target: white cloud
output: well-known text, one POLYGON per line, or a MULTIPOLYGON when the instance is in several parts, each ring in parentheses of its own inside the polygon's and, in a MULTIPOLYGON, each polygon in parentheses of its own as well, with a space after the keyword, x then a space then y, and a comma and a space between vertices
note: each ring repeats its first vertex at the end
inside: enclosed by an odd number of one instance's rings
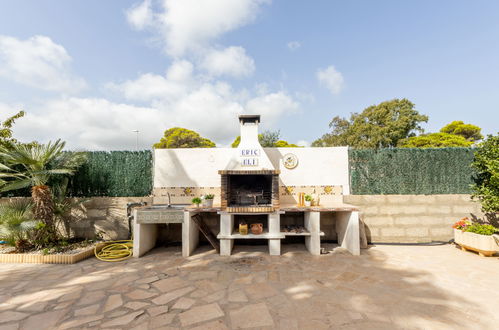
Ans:
POLYGON ((63 46, 55 43, 48 37, 44 36, 34 36, 26 40, 22 40, 8 36, 0 36, 0 77, 11 80, 24 85, 44 90, 68 93, 75 93, 85 88, 86 84, 84 80, 71 74, 70 69, 71 58, 63 46))
POLYGON ((201 67, 210 74, 216 76, 226 75, 227 76, 240 77, 249 76, 254 72, 255 68, 254 60, 250 57, 246 55, 245 48, 233 46, 220 50, 212 50, 207 53, 201 63, 201 67))
POLYGON ((147 107, 139 107, 118 103, 114 103, 104 99, 92 98, 60 98, 60 99, 48 101, 42 105, 29 111, 25 117, 17 122, 14 128, 16 137, 22 141, 29 141, 36 140, 44 142, 61 138, 67 142, 67 146, 72 149, 103 150, 135 149, 135 134, 131 131, 137 128, 140 132, 139 137, 141 147, 150 148, 153 141, 158 140, 168 122, 167 118, 161 114, 159 110, 147 107))
POLYGON ((126 11, 126 16, 128 21, 130 25, 136 29, 141 30, 149 26, 153 23, 153 12, 151 6, 151 0, 144 0, 144 1, 133 6, 126 11))
POLYGON ((287 47, 292 51, 294 51, 301 47, 301 43, 297 41, 292 41, 287 43, 287 47))
POLYGON ((296 144, 299 146, 308 147, 310 146, 310 143, 308 141, 304 140, 299 140, 296 144))
POLYGON ((128 20, 133 27, 141 29, 151 27, 163 40, 166 52, 173 56, 181 56, 190 51, 199 51, 223 34, 245 25, 254 20, 259 9, 263 4, 271 2, 267 0, 161 0, 161 10, 151 13, 151 7, 148 0, 145 0, 142 4, 132 7, 127 14, 128 20))
POLYGON ((341 73, 336 70, 334 66, 330 66, 326 68, 317 70, 317 76, 319 83, 329 89, 332 94, 339 94, 343 88, 344 84, 344 79, 341 73))
POLYGON ((278 119, 284 115, 295 112, 299 107, 298 103, 291 98, 287 93, 281 91, 281 92, 272 93, 256 97, 249 100, 246 104, 246 109, 249 113, 260 114, 262 115, 262 123, 264 127, 269 127, 276 123, 278 119))

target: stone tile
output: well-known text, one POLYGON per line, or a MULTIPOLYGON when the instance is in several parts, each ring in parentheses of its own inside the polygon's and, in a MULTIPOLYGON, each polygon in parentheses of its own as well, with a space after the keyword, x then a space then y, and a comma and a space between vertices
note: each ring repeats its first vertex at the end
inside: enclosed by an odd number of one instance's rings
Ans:
POLYGON ((138 312, 129 313, 123 316, 118 317, 109 321, 102 323, 102 327, 118 327, 127 325, 132 322, 136 318, 144 313, 144 311, 136 311, 138 312))
POLYGON ((75 310, 74 315, 74 316, 78 317, 79 316, 83 316, 92 315, 96 314, 99 309, 100 309, 100 305, 96 304, 94 305, 93 305, 75 310))
POLYGON ((0 330, 15 330, 19 329, 19 324, 17 323, 11 323, 7 324, 1 324, 0 326, 0 330))
POLYGON ((202 300, 208 303, 218 301, 224 298, 226 294, 226 290, 222 290, 202 298, 202 300))
POLYGON ((208 322, 196 327, 190 328, 190 330, 228 330, 229 328, 224 324, 222 320, 215 320, 217 321, 208 322))
POLYGON ((162 292, 170 292, 177 289, 185 287, 189 285, 189 282, 188 282, 184 280, 179 277, 174 277, 170 278, 167 278, 153 283, 152 285, 156 288, 162 292))
POLYGON ((106 296, 105 292, 101 291, 96 291, 94 292, 90 292, 85 294, 77 303, 78 306, 93 304, 97 303, 106 298, 106 296))
POLYGON ((249 296, 252 300, 257 300, 265 298, 271 297, 278 294, 278 293, 273 287, 266 283, 262 283, 260 284, 254 284, 246 287, 245 291, 249 296))
POLYGON ((273 327, 274 325, 273 320, 265 303, 257 303, 259 304, 247 305, 240 309, 230 312, 230 316, 231 322, 232 327, 237 329, 240 328, 265 327, 273 327))
POLYGON ((62 323, 58 328, 58 329, 63 330, 65 329, 76 328, 88 323, 98 320, 100 320, 104 317, 101 313, 101 315, 93 315, 75 319, 73 318, 68 321, 62 323))
POLYGON ((180 309, 185 310, 191 308, 192 306, 196 301, 193 299, 192 299, 185 297, 181 297, 172 307, 172 309, 180 309))
POLYGON ((160 306, 152 307, 147 309, 148 314, 152 317, 165 313, 167 313, 169 309, 167 305, 162 305, 160 306))
POLYGON ((136 281, 135 282, 139 284, 148 284, 159 280, 159 277, 155 275, 156 276, 152 276, 140 279, 136 281))
POLYGON ((129 302, 123 306, 125 307, 134 310, 143 309, 147 306, 151 305, 150 304, 145 302, 135 301, 131 301, 133 302, 129 302))
POLYGON ((7 323, 13 321, 18 321, 23 319, 29 316, 31 314, 20 312, 10 311, 0 312, 0 323, 7 323))
POLYGON ((188 276, 188 279, 192 281, 202 280, 207 279, 212 279, 217 277, 218 273, 217 271, 198 271, 196 272, 190 272, 188 276))
POLYGON ((246 295, 242 290, 233 290, 235 291, 230 291, 228 294, 228 301, 231 302, 247 302, 248 300, 247 296, 246 295))
POLYGON ((217 303, 210 304, 196 307, 195 307, 187 311, 180 314, 179 315, 180 322, 183 327, 191 325, 198 323, 207 321, 224 316, 224 313, 217 303))
POLYGON ((157 295, 156 293, 148 291, 142 290, 135 290, 125 295, 127 296, 127 297, 133 300, 141 300, 150 298, 157 295))
POLYGON ((114 294, 110 296, 107 299, 106 303, 104 304, 103 311, 104 313, 107 312, 111 311, 123 305, 123 302, 121 294, 114 294))
POLYGON ((150 318, 149 324, 149 328, 152 329, 163 327, 163 326, 168 325, 172 322, 176 315, 177 314, 173 314, 165 313, 166 314, 161 314, 157 316, 150 318))
POLYGON ((33 315, 28 318, 22 322, 22 329, 26 329, 28 330, 33 329, 42 330, 49 329, 53 329, 57 322, 66 314, 67 314, 67 310, 61 310, 57 311, 51 311, 33 315))
POLYGON ((196 289, 193 287, 186 287, 188 288, 184 288, 173 291, 169 293, 164 294, 154 299, 152 299, 153 304, 161 305, 166 304, 178 298, 183 296, 188 293, 196 289))

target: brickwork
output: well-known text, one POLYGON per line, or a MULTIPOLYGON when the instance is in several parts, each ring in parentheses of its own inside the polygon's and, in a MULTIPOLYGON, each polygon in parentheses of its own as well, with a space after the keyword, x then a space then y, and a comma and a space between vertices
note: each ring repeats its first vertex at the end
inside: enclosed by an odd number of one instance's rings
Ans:
POLYGON ((442 241, 448 241, 453 238, 452 224, 463 217, 484 216, 480 210, 480 204, 471 200, 469 195, 352 195, 344 196, 344 202, 358 206, 361 213, 361 219, 365 224, 369 242, 395 242, 400 243, 442 241))

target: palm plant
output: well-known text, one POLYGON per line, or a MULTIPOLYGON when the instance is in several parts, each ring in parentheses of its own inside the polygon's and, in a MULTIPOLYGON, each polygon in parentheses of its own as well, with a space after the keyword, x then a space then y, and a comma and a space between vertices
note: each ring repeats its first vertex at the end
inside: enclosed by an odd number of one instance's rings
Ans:
POLYGON ((30 247, 29 232, 36 227, 37 222, 33 220, 31 210, 32 212, 32 204, 27 198, 22 198, 0 204, 0 238, 5 241, 10 245, 15 246, 18 251, 23 251, 30 247))
POLYGON ((13 144, 10 149, 4 148, 0 148, 0 157, 2 164, 0 168, 0 191, 4 192, 29 187, 31 187, 31 193, 33 201, 33 213, 34 219, 43 222, 51 235, 55 235, 54 216, 54 203, 50 187, 47 184, 52 177, 74 174, 75 170, 85 161, 86 157, 84 153, 78 152, 63 152, 65 142, 59 140, 42 145, 13 144))

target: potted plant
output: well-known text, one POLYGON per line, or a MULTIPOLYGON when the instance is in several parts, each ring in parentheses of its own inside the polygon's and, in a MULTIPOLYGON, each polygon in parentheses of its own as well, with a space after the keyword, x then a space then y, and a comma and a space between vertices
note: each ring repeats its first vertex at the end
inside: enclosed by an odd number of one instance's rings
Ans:
POLYGON ((197 206, 199 209, 199 206, 202 202, 201 198, 197 197, 194 198, 190 201, 197 206))
POLYGON ((203 207, 207 207, 209 208, 213 207, 214 194, 206 194, 202 197, 202 201, 203 207))
POLYGON ((470 250, 478 252, 480 256, 491 256, 498 252, 499 252, 499 235, 497 235, 499 229, 491 225, 485 224, 473 223, 468 218, 464 218, 453 225, 454 231, 454 237, 455 243, 459 245, 462 250, 470 250))
POLYGON ((311 195, 307 194, 304 197, 305 201, 305 205, 306 207, 310 207, 312 203, 313 199, 313 197, 311 195))

